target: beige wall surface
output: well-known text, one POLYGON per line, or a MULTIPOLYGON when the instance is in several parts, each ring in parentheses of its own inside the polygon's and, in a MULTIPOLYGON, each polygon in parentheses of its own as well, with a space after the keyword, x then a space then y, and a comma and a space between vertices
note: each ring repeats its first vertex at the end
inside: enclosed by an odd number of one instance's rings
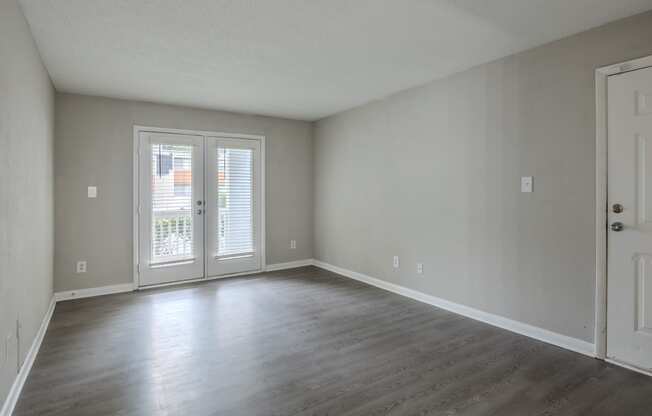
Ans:
POLYGON ((18 364, 23 362, 39 328, 52 298, 53 208, 53 169, 54 91, 31 36, 28 26, 15 0, 0 0, 0 409, 17 374, 18 364), (20 322, 20 341, 16 339, 16 321, 20 322))
POLYGON ((237 133, 261 134, 266 136, 266 237, 267 265, 311 258, 313 237, 312 174, 312 127, 310 123, 265 117, 70 94, 58 93, 56 97, 55 184, 55 241, 54 280, 55 292, 128 283, 133 281, 132 261, 133 131, 133 125, 237 133), (75 274, 75 265, 77 260, 87 260, 88 273, 75 274), (87 186, 98 186, 98 199, 87 199, 87 186), (290 250, 290 239, 297 240, 297 249, 290 250))
POLYGON ((594 68, 652 54, 652 13, 646 13, 493 62, 319 121, 315 128, 314 160, 315 255, 317 259, 439 297, 590 342, 594 336, 595 236, 595 115, 594 68), (534 176, 534 194, 520 193, 520 176, 534 176), (392 255, 400 255, 401 269, 392 269, 392 255), (416 274, 416 262, 424 263, 423 275, 416 274))

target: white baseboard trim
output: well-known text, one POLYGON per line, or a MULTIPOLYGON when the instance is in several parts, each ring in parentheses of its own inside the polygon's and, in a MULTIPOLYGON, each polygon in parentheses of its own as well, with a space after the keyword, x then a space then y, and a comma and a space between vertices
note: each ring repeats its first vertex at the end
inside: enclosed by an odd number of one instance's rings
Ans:
POLYGON ((469 307, 388 282, 323 262, 315 260, 313 264, 318 267, 377 287, 425 303, 504 329, 542 341, 569 350, 592 357, 596 357, 594 344, 582 340, 557 333, 541 328, 469 307))
POLYGON ((48 327, 54 311, 56 303, 55 297, 53 296, 40 326, 31 345, 26 357, 4 403, 0 412, 0 416, 11 416, 19 398, 24 385, 30 372, 35 360, 48 327))
POLYGON ((76 299, 99 296, 118 293, 129 292, 134 291, 134 287, 133 283, 122 284, 107 286, 67 291, 55 292, 54 297, 57 302, 76 299))
MULTIPOLYGON (((68 300, 85 298, 134 291, 134 283, 123 284, 99 287, 57 292, 55 294, 55 300, 59 302, 68 300)), ((256 273, 256 271, 247 271, 249 272, 238 273, 227 275, 204 278, 187 280, 165 284, 145 286, 138 288, 138 290, 144 290, 163 287, 193 283, 230 277, 234 277, 256 273)), ((266 265, 263 271, 272 271, 288 269, 313 265, 314 259, 304 259, 296 261, 266 265)))
POLYGON ((273 271, 282 270, 301 267, 309 266, 314 264, 314 259, 304 259, 300 260, 282 263, 270 264, 265 266, 265 271, 273 271))

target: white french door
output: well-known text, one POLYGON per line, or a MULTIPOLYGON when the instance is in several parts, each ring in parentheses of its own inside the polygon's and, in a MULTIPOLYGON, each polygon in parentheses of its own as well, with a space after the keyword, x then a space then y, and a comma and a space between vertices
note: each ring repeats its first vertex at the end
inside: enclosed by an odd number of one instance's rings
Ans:
POLYGON ((652 372, 652 68, 647 68, 608 77, 608 216, 609 225, 607 249, 608 256, 607 315, 607 358, 652 372))
POLYGON ((140 134, 139 161, 139 188, 140 192, 139 219, 139 285, 144 286, 204 277, 204 267, 203 244, 204 236, 203 211, 197 203, 203 203, 203 158, 204 138, 199 136, 144 132, 140 134))
POLYGON ((261 216, 262 189, 260 181, 261 173, 261 141, 252 139, 208 137, 201 135, 140 131, 138 137, 138 270, 138 283, 140 287, 260 270, 262 261, 261 216))
POLYGON ((259 202, 262 197, 257 179, 260 175, 260 142, 255 140, 209 137, 206 140, 206 252, 206 275, 211 276, 257 270, 261 267, 261 242, 260 225, 256 218, 260 217, 259 202))

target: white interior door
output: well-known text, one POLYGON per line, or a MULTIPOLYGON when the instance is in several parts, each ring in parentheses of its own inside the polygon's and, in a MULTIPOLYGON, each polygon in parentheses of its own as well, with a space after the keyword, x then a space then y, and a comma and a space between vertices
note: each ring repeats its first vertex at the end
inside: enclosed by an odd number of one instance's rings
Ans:
POLYGON ((607 353, 608 358, 643 369, 652 370, 652 67, 608 77, 608 270, 607 353))
POLYGON ((206 276, 218 276, 257 270, 261 269, 261 211, 260 207, 262 199, 261 174, 261 146, 259 140, 211 137, 207 137, 205 162, 206 170, 206 276))
POLYGON ((139 286, 146 286, 200 278, 204 277, 204 218, 203 214, 204 174, 203 160, 204 138, 199 136, 149 132, 141 132, 139 138, 139 286))

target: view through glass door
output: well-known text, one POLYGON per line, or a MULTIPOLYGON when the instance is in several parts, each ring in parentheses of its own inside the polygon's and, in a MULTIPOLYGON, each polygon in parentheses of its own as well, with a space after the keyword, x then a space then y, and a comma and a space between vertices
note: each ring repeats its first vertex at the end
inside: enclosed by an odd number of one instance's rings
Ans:
POLYGON ((260 141, 252 139, 222 138, 159 132, 139 132, 138 156, 139 187, 138 216, 138 286, 154 285, 259 270, 261 266, 260 201, 262 197, 260 182, 260 141))

